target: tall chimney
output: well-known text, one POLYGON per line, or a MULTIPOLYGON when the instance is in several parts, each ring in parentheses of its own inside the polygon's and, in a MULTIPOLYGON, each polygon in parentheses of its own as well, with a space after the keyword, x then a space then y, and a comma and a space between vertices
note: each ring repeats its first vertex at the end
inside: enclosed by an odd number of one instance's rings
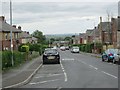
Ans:
POLYGON ((29 32, 26 33, 29 34, 29 32))
POLYGON ((0 21, 5 21, 5 17, 4 16, 0 16, 0 21))
POLYGON ((13 25, 14 28, 16 28, 16 25, 13 25))
POLYGON ((21 30, 21 26, 18 26, 18 29, 21 30))

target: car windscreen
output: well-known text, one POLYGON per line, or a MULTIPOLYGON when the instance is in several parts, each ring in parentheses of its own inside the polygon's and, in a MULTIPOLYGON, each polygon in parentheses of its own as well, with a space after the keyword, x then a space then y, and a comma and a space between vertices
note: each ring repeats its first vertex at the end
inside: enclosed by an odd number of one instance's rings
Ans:
POLYGON ((45 54, 56 54, 59 53, 55 50, 47 50, 46 49, 45 54))

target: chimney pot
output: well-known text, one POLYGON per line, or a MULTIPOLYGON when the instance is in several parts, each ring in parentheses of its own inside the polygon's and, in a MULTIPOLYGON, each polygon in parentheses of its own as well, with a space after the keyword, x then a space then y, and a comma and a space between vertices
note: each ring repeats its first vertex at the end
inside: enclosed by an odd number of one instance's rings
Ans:
POLYGON ((0 21, 5 21, 5 17, 4 16, 0 16, 0 21))
POLYGON ((21 30, 21 26, 18 26, 18 29, 21 30))
POLYGON ((26 33, 29 34, 29 32, 26 33))
POLYGON ((13 25, 14 28, 16 28, 16 25, 13 25))

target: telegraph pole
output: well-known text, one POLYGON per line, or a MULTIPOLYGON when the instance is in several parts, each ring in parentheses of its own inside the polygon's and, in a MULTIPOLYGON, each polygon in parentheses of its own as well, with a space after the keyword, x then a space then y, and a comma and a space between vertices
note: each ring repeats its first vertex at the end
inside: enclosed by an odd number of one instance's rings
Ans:
POLYGON ((11 0, 10 1, 10 23, 11 27, 10 32, 11 46, 11 54, 12 52, 11 58, 12 66, 14 66, 13 55, 13 42, 12 38, 13 40, 12 33, 12 4, 11 0))

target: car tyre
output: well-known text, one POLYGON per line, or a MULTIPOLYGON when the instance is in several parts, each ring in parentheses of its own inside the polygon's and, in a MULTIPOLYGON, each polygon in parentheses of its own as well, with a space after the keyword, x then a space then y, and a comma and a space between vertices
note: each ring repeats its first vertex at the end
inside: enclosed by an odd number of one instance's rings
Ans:
POLYGON ((109 58, 107 58, 107 62, 110 62, 109 58))
POLYGON ((118 61, 118 65, 120 65, 120 58, 118 61))
POLYGON ((113 64, 117 63, 116 62, 115 58, 114 60, 113 58, 113 64))
POLYGON ((102 57, 102 61, 106 61, 103 59, 102 57))

